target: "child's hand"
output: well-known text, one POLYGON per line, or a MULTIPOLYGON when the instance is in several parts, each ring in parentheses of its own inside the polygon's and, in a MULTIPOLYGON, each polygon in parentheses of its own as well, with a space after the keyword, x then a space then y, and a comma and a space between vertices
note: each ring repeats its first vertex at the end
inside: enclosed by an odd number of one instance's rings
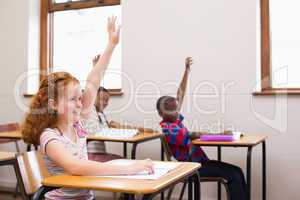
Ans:
POLYGON ((107 29, 109 37, 109 43, 113 45, 117 45, 119 41, 120 29, 120 25, 117 29, 116 26, 116 21, 117 17, 115 16, 113 16, 108 18, 107 29))
POLYGON ((93 67, 94 67, 100 58, 102 56, 99 54, 95 56, 92 61, 93 63, 93 67))
POLYGON ((155 131, 153 129, 141 127, 137 129, 139 130, 138 131, 142 133, 147 132, 148 133, 152 133, 155 131))
POLYGON ((189 136, 191 140, 198 139, 199 139, 202 134, 206 134, 206 132, 191 132, 190 131, 189 136))
POLYGON ((190 69, 190 67, 193 63, 193 61, 192 57, 187 57, 185 60, 185 67, 188 69, 190 69))
POLYGON ((147 171, 149 175, 154 173, 154 169, 153 162, 149 159, 144 159, 146 160, 138 161, 134 162, 131 167, 130 165, 129 168, 131 168, 130 173, 131 174, 136 174, 140 172, 147 171))

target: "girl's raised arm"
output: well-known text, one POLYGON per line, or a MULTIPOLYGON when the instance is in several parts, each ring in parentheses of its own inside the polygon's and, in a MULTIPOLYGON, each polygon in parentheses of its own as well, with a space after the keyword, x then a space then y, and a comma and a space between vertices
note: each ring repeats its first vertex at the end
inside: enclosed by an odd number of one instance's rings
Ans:
POLYGON ((87 83, 82 97, 82 103, 83 109, 81 114, 83 118, 87 118, 89 115, 94 103, 97 93, 97 91, 100 85, 100 82, 108 65, 111 58, 112 53, 119 41, 120 29, 120 27, 116 28, 116 18, 117 17, 113 16, 108 18, 107 26, 107 30, 109 37, 109 41, 104 51, 98 61, 92 69, 88 75, 87 79, 87 83))

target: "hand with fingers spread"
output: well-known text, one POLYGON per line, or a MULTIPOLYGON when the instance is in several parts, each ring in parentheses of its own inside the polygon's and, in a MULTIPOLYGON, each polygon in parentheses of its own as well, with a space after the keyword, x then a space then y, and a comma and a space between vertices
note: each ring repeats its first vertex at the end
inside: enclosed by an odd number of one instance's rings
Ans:
POLYGON ((117 17, 115 16, 113 16, 108 18, 107 29, 109 37, 109 43, 113 45, 117 45, 119 41, 120 33, 120 26, 116 27, 116 21, 117 17))

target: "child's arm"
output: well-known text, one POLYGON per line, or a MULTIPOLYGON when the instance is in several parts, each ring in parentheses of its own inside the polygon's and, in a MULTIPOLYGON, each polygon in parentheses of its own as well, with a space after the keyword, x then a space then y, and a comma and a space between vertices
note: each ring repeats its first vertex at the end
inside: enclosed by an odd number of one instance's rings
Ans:
POLYGON ((207 132, 189 132, 189 136, 191 140, 198 139, 199 139, 202 134, 207 134, 207 132))
POLYGON ((102 162, 104 163, 94 161, 86 160, 80 160, 75 157, 68 152, 60 141, 56 140, 52 140, 47 144, 46 149, 47 154, 53 162, 54 161, 59 166, 63 168, 66 173, 73 175, 84 175, 88 176, 105 175, 130 175, 135 174, 142 171, 147 171, 151 174, 154 173, 153 168, 153 164, 151 160, 147 160, 139 161, 134 162, 125 167, 119 164, 111 162, 102 162))
POLYGON ((109 37, 109 41, 104 52, 103 53, 88 75, 87 80, 87 84, 82 97, 82 107, 83 105, 82 116, 85 118, 89 116, 91 110, 95 100, 98 88, 99 88, 102 77, 109 63, 112 53, 119 41, 120 27, 118 28, 115 27, 116 17, 112 17, 108 19, 107 28, 108 33, 109 37))
POLYGON ((99 54, 95 56, 92 61, 93 65, 93 67, 96 65, 99 60, 101 56, 100 54, 99 54))
POLYGON ((193 63, 193 61, 191 57, 187 57, 185 60, 185 70, 183 78, 180 84, 179 88, 177 92, 178 109, 178 111, 180 111, 183 101, 184 96, 185 94, 188 78, 189 73, 190 71, 190 67, 193 63))

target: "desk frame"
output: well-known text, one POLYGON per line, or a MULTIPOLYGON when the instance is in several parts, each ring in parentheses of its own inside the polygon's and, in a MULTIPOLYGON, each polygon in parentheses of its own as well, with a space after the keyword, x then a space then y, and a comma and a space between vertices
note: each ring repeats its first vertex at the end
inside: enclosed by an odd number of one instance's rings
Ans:
MULTIPOLYGON (((135 198, 135 194, 141 194, 143 195, 142 199, 145 200, 151 200, 157 195, 163 192, 168 189, 173 187, 177 184, 186 180, 188 180, 189 186, 189 192, 188 199, 191 200, 199 200, 201 199, 200 190, 200 178, 199 174, 198 169, 193 169, 195 170, 191 171, 184 175, 180 175, 182 176, 176 180, 172 181, 174 182, 165 183, 159 188, 152 190, 154 191, 148 190, 143 192, 139 190, 127 190, 129 191, 123 190, 123 191, 113 187, 103 189, 103 187, 99 186, 98 189, 94 187, 95 188, 90 188, 87 186, 81 186, 77 185, 77 187, 73 187, 71 188, 86 189, 99 190, 116 192, 120 192, 124 194, 125 200, 134 200, 135 198)), ((48 185, 43 183, 43 185, 39 190, 34 196, 33 200, 41 200, 48 191, 62 187, 71 187, 70 185, 62 183, 52 183, 48 181, 48 185)), ((115 180, 118 181, 118 179, 115 180)))
MULTIPOLYGON (((135 139, 135 137, 126 139, 116 139, 108 138, 93 136, 88 136, 87 141, 87 142, 94 141, 114 142, 119 142, 123 143, 123 157, 126 158, 127 158, 127 144, 130 143, 132 144, 131 155, 131 159, 135 159, 136 157, 136 153, 137 145, 141 143, 156 139, 160 139, 162 143, 162 134, 154 133, 156 134, 152 137, 147 137, 143 138, 135 139)), ((163 161, 163 151, 161 148, 161 157, 163 161)))
MULTIPOLYGON (((205 142, 205 144, 200 144, 202 143, 197 144, 193 143, 193 145, 200 146, 212 146, 217 147, 217 153, 218 161, 221 161, 222 157, 221 147, 247 147, 247 163, 246 180, 248 196, 248 199, 251 200, 251 176, 252 156, 252 151, 253 147, 261 143, 262 145, 262 200, 266 200, 266 140, 265 142, 266 136, 255 144, 231 144, 230 142, 227 144, 222 142, 222 144, 217 144, 217 142, 213 142, 212 144, 209 144, 209 142, 205 142)), ((218 183, 218 200, 221 200, 221 185, 222 184, 218 183)))

